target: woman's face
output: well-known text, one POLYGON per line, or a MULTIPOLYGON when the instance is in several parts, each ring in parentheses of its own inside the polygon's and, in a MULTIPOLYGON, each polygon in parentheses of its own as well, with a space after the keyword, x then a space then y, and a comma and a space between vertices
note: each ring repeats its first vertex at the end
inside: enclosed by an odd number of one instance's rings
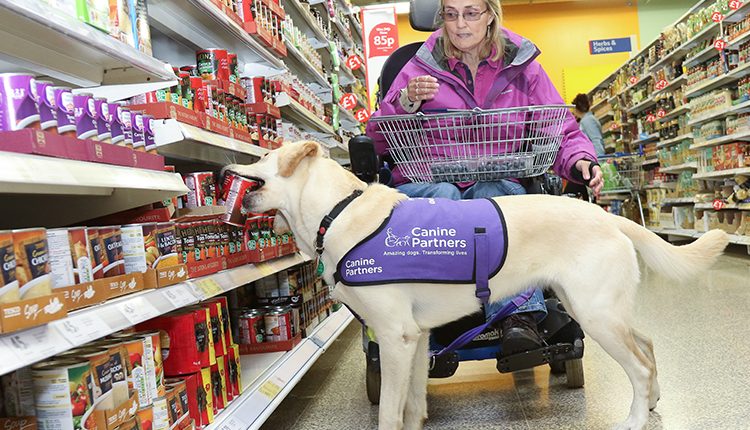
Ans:
POLYGON ((487 35, 487 28, 494 18, 491 10, 489 10, 484 0, 444 0, 444 7, 443 11, 444 27, 452 44, 459 50, 463 52, 471 52, 476 50, 481 46, 487 35), (470 19, 478 17, 475 22, 470 19))

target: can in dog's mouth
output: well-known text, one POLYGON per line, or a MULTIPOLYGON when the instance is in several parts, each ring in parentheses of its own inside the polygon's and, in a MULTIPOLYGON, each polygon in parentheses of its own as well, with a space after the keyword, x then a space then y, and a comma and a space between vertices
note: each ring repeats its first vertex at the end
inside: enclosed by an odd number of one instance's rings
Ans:
POLYGON ((244 226, 248 212, 243 207, 243 200, 246 195, 260 187, 261 182, 245 178, 231 173, 227 173, 222 184, 222 199, 227 210, 222 219, 223 222, 237 226, 244 226))

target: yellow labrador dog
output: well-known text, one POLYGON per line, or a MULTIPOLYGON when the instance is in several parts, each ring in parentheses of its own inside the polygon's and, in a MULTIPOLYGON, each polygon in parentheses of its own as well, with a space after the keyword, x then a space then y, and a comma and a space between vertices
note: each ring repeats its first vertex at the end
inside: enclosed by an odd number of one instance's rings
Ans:
MULTIPOLYGON (((569 198, 539 195, 497 197, 505 215, 509 248, 504 267, 490 282, 492 301, 517 294, 535 285, 549 285, 587 334, 596 341, 623 367, 633 387, 633 400, 628 418, 618 429, 643 429, 660 396, 652 341, 631 327, 631 313, 640 275, 636 255, 636 249, 653 270, 677 280, 688 279, 710 267, 728 244, 728 236, 722 231, 712 230, 690 245, 674 247, 634 222, 607 213, 595 205, 569 198)), ((244 206, 255 213, 277 208, 285 220, 278 216, 275 229, 291 228, 301 249, 309 255, 315 256, 315 242, 321 220, 340 202, 357 190, 363 190, 363 194, 351 202, 332 223, 326 234, 321 259, 325 266, 324 276, 329 285, 334 285, 333 275, 338 263, 348 251, 378 228, 394 207, 406 197, 395 190, 381 185, 367 185, 332 160, 323 157, 317 142, 295 142, 271 152, 256 164, 227 166, 225 170, 242 176, 262 180, 262 187, 246 196, 244 206)), ((380 430, 420 429, 427 416, 428 340, 430 330, 478 311, 480 307, 473 285, 458 285, 409 283, 359 287, 336 286, 333 296, 356 311, 377 334, 380 347, 381 369, 380 430)))

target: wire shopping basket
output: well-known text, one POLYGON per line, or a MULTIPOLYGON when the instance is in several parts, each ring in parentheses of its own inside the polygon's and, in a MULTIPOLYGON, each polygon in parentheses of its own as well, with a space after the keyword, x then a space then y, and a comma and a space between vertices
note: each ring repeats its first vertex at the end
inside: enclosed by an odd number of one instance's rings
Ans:
POLYGON ((608 193, 617 192, 630 192, 640 190, 643 176, 643 172, 641 168, 643 163, 643 157, 639 155, 626 155, 628 156, 600 157, 599 161, 601 165, 604 181, 603 191, 608 193))
POLYGON ((471 110, 454 110, 438 113, 384 116, 371 118, 387 141, 390 153, 406 178, 416 183, 445 182, 491 181, 509 178, 520 178, 538 176, 546 172, 554 162, 564 136, 563 127, 571 106, 561 105, 547 105, 515 108, 484 110, 478 108, 471 110))

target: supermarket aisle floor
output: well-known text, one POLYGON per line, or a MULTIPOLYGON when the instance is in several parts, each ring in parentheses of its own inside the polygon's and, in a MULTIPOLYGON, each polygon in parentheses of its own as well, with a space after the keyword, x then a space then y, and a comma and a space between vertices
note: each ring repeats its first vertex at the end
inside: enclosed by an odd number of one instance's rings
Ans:
MULTIPOLYGON (((750 367, 747 363, 750 333, 747 322, 750 305, 750 258, 723 257, 712 271, 689 283, 678 286, 652 273, 645 273, 636 311, 636 326, 654 339, 662 394, 659 405, 649 419, 649 429, 731 429, 748 428, 750 417, 747 401, 750 396, 750 367)), ((428 392, 429 416, 424 429, 608 429, 627 416, 632 393, 624 371, 596 344, 589 340, 584 359, 586 385, 582 390, 565 389, 565 378, 550 375, 547 366, 510 375, 497 374, 494 361, 463 363, 454 377, 442 380, 431 380, 428 392)), ((377 422, 377 406, 369 405, 364 388, 364 359, 358 325, 354 322, 304 378, 262 429, 277 430, 374 429, 377 422)))

